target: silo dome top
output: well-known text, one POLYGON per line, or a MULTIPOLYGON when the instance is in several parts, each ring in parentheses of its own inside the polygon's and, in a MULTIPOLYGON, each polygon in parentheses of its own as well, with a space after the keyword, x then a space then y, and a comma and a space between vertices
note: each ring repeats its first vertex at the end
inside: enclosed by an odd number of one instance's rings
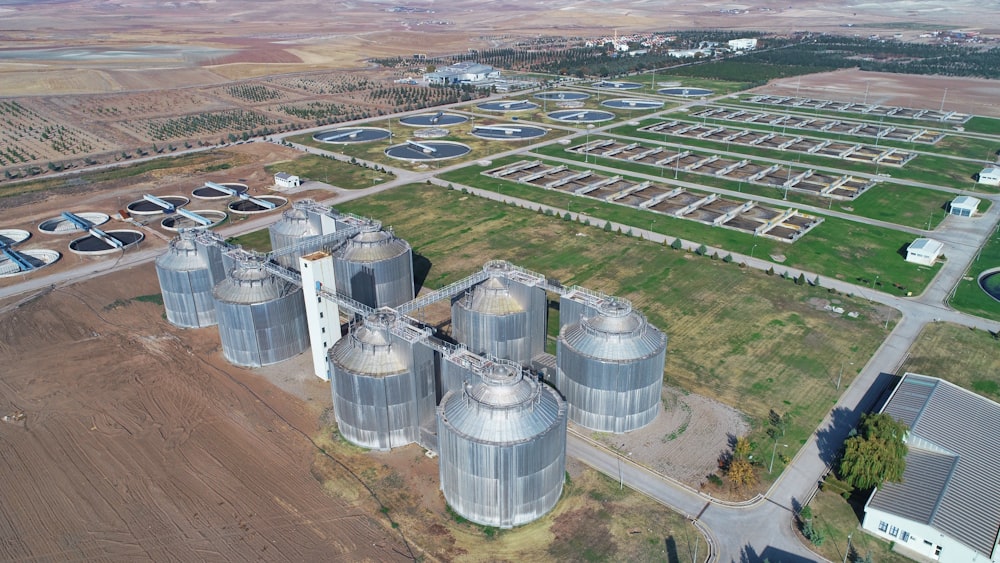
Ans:
POLYGON ((157 266, 166 270, 179 271, 186 271, 203 269, 208 266, 207 262, 203 256, 199 254, 197 246, 192 236, 182 233, 181 236, 170 241, 167 252, 157 257, 156 262, 157 266))
POLYGON ((337 256, 343 260, 354 262, 372 262, 394 258, 410 249, 408 243, 396 237, 390 232, 379 230, 379 226, 370 224, 363 227, 361 232, 350 239, 336 251, 337 256))
POLYGON ((310 222, 308 213, 303 209, 296 207, 283 211, 281 220, 275 223, 270 227, 273 232, 288 236, 310 236, 319 234, 310 222))
POLYGON ((394 312, 381 310, 365 318, 363 325, 352 331, 348 338, 337 341, 329 355, 337 366, 350 372, 372 376, 385 376, 406 372, 407 366, 394 351, 389 329, 397 320, 394 312))
POLYGON ((460 300, 460 305, 468 309, 479 312, 496 315, 503 315, 523 312, 525 308, 511 295, 507 280, 496 277, 491 277, 477 286, 460 300))
POLYGON ((507 364, 498 364, 482 371, 482 381, 474 384, 466 383, 463 390, 448 392, 440 408, 443 423, 455 432, 479 442, 508 444, 527 441, 553 427, 565 411, 565 404, 553 389, 524 376, 519 367, 507 364))
POLYGON ((648 323, 643 315, 633 310, 627 302, 615 300, 602 304, 596 315, 583 317, 580 321, 566 326, 561 330, 560 339, 564 344, 581 353, 600 360, 619 361, 628 361, 642 359, 656 355, 666 347, 666 338, 663 333, 648 323))
POLYGON ((217 300, 233 303, 244 304, 263 303, 284 297, 296 289, 289 283, 279 279, 267 272, 261 263, 250 262, 239 263, 228 277, 216 285, 214 289, 214 295, 217 300))

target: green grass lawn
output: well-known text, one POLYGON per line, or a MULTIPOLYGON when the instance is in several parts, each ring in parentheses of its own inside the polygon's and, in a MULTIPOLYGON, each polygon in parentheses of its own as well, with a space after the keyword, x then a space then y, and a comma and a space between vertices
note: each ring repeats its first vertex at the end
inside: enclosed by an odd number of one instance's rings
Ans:
MULTIPOLYGON (((744 254, 754 253, 756 257, 783 255, 786 261, 775 266, 775 272, 781 273, 781 266, 790 266, 864 285, 873 285, 882 290, 900 295, 921 293, 940 266, 929 268, 905 262, 903 251, 914 237, 908 234, 888 229, 873 227, 839 218, 827 217, 823 223, 792 244, 785 243, 733 230, 714 227, 657 213, 570 194, 487 177, 480 174, 486 167, 472 165, 441 176, 447 181, 493 190, 499 190, 506 194, 582 213, 601 221, 612 221, 665 234, 744 254)), ((489 167, 496 167, 516 159, 495 160, 489 167)))
POLYGON ((959 283, 949 304, 956 309, 979 316, 995 320, 1000 320, 1000 303, 982 290, 979 286, 978 278, 985 271, 1000 266, 1000 239, 995 231, 983 247, 977 259, 973 261, 968 271, 959 283))
POLYGON ((933 323, 925 326, 918 339, 911 348, 909 354, 899 373, 912 372, 941 378, 1000 403, 1000 341, 987 331, 975 330, 947 323, 933 323))
MULTIPOLYGON (((882 321, 866 301, 738 267, 735 263, 673 250, 662 245, 479 198, 457 191, 426 185, 413 185, 343 204, 341 210, 378 218, 392 225, 432 266, 425 284, 433 289, 467 276, 490 259, 505 259, 559 280, 628 298, 669 336, 668 358, 664 376, 669 384, 718 399, 745 412, 754 420, 754 435, 762 456, 768 445, 763 424, 770 409, 791 414, 793 424, 787 431, 788 443, 803 443, 838 397, 835 381, 844 358, 852 358, 861 366, 886 335, 882 321), (830 314, 822 309, 829 298, 861 316, 856 319, 830 314)), ((850 369, 844 373, 845 384, 857 374, 850 369)))
POLYGON ((317 155, 304 154, 291 161, 283 161, 264 166, 267 172, 273 174, 280 171, 291 172, 306 180, 315 180, 347 189, 360 189, 394 179, 394 175, 357 165, 317 155))
POLYGON ((251 232, 240 236, 228 238, 226 242, 239 245, 246 249, 266 253, 272 250, 269 231, 267 228, 251 232))
POLYGON ((851 534, 851 544, 852 552, 862 557, 870 553, 874 562, 881 563, 912 563, 912 560, 891 551, 891 544, 868 534, 860 529, 860 520, 855 508, 859 503, 862 507, 866 498, 853 498, 853 505, 837 494, 827 491, 820 491, 810 505, 814 515, 813 522, 815 529, 822 531, 826 538, 822 546, 811 545, 807 540, 803 540, 810 548, 832 561, 843 561, 848 545, 847 535, 851 534))

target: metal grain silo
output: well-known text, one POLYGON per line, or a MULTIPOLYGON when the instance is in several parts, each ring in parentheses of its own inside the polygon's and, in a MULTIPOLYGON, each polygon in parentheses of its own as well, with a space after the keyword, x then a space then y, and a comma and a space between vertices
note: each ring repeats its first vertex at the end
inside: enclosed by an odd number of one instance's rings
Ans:
POLYGON ((651 422, 659 412, 667 336, 647 322, 644 316, 632 310, 631 305, 623 301, 607 301, 601 305, 595 314, 584 316, 577 322, 562 326, 557 345, 557 369, 556 385, 568 402, 570 420, 592 430, 620 433, 638 429, 651 422))
POLYGON ((308 254, 319 249, 308 247, 288 253, 281 253, 281 251, 302 244, 308 239, 320 236, 322 232, 316 222, 312 220, 307 206, 314 203, 310 200, 303 200, 304 204, 296 201, 292 208, 284 211, 280 220, 269 226, 269 233, 272 252, 277 252, 276 260, 280 265, 298 271, 298 258, 303 255, 308 254))
POLYGON ((441 487, 447 502, 462 517, 479 524, 506 528, 531 522, 549 511, 559 499, 565 476, 567 408, 565 403, 554 389, 516 371, 483 373, 483 380, 446 394, 437 410, 439 467, 441 487))
POLYGON ((333 402, 339 431, 345 439, 362 447, 385 450, 415 442, 425 443, 420 437, 422 429, 433 433, 436 401, 434 351, 423 344, 429 332, 422 332, 401 322, 392 309, 381 309, 368 317, 330 349, 329 360, 331 365, 333 402))
POLYGON ((337 291, 373 308, 398 306, 414 298, 414 283, 411 246, 405 241, 398 238, 390 231, 380 230, 378 224, 366 225, 360 233, 349 239, 334 252, 334 268, 337 291))
POLYGON ((523 367, 512 361, 479 355, 469 350, 459 347, 442 356, 440 364, 441 383, 440 392, 441 397, 449 391, 460 391, 466 382, 475 383, 482 381, 484 373, 497 377, 502 375, 519 373, 523 367))
POLYGON ((182 232, 180 236, 170 241, 167 251, 156 259, 155 266, 163 300, 167 320, 176 326, 184 328, 197 328, 215 325, 217 321, 213 293, 216 283, 224 277, 221 268, 221 261, 217 258, 215 266, 210 262, 211 254, 205 247, 197 244, 194 232, 182 232))
POLYGON ((546 297, 544 289, 525 285, 498 275, 493 275, 455 300, 452 306, 452 337, 474 352, 511 360, 526 365, 536 356, 544 352, 546 333, 546 297))
POLYGON ((303 352, 309 345, 306 316, 301 287, 270 274, 260 262, 238 262, 227 278, 216 285, 214 292, 216 311, 223 353, 227 360, 236 365, 254 367, 277 363, 303 352))

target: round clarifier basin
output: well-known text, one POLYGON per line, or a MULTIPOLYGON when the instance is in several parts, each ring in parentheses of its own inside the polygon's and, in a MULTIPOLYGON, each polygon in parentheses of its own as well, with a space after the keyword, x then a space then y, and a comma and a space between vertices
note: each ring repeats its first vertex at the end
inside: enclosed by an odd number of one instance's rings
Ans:
MULTIPOLYGON (((61 216, 46 220, 39 224, 38 228, 40 232, 46 234, 61 235, 79 232, 79 229, 71 222, 61 216)), ((110 216, 106 214, 97 212, 83 212, 74 214, 87 221, 96 226, 102 225, 110 220, 110 216)))
POLYGON ((712 90, 700 88, 693 88, 673 87, 671 88, 664 88, 657 90, 657 92, 664 95, 668 95, 686 97, 697 97, 709 95, 713 93, 712 90))
POLYGON ((287 199, 279 196, 264 195, 257 196, 253 199, 269 202, 274 204, 274 208, 269 208, 248 199, 246 200, 241 199, 228 203, 228 209, 237 214, 248 215, 264 213, 280 208, 287 203, 287 199))
POLYGON ((19 229, 0 229, 0 243, 7 246, 13 246, 29 239, 31 235, 31 233, 25 230, 19 229))
POLYGON ((578 101, 587 99, 591 96, 589 94, 581 92, 565 91, 551 91, 534 94, 534 98, 549 101, 578 101))
POLYGON ((115 239, 122 243, 122 247, 117 247, 98 237, 93 235, 89 235, 73 240, 69 245, 70 250, 77 254, 94 256, 115 253, 134 245, 142 241, 144 236, 141 232, 133 230, 115 230, 104 232, 107 236, 115 239))
POLYGON ((1000 268, 996 268, 985 271, 978 277, 978 284, 982 290, 995 300, 1000 301, 1000 268))
POLYGON ((517 124, 497 124, 495 125, 475 126, 472 130, 471 134, 476 137, 488 140, 514 141, 537 138, 545 135, 547 131, 543 128, 534 126, 517 124))
POLYGON ((388 139, 391 135, 389 130, 380 128, 364 127, 346 127, 329 130, 324 130, 313 135, 313 139, 320 142, 344 144, 370 142, 388 139))
POLYGON ((631 82, 623 82, 601 81, 593 84, 594 87, 602 89, 627 90, 638 89, 642 87, 643 84, 631 82))
POLYGON ((400 118, 399 122, 404 125, 416 127, 440 127, 454 125, 466 122, 468 118, 461 115, 444 113, 442 114, 432 113, 430 114, 419 114, 400 118))
POLYGON ((598 110, 561 110, 548 113, 548 117, 557 121, 579 123, 591 123, 611 120, 615 118, 614 114, 610 112, 598 110))
POLYGON ((213 222, 208 225, 204 225, 188 217, 178 214, 173 214, 165 218, 161 222, 161 227, 170 231, 178 231, 182 229, 206 228, 212 228, 217 226, 226 219, 228 215, 224 212, 215 210, 192 210, 192 212, 213 222))
MULTIPOLYGON (((57 251, 46 249, 34 249, 17 252, 24 258, 36 269, 50 265, 60 259, 61 254, 57 251)), ((0 278, 30 273, 35 270, 22 271, 20 265, 9 259, 6 255, 0 254, 0 278)))
POLYGON ((481 103, 476 106, 479 110, 496 112, 519 111, 524 111, 539 108, 538 104, 529 101, 519 100, 514 100, 510 101, 494 101, 481 103))
MULTIPOLYGON (((164 208, 148 200, 142 199, 129 203, 126 209, 130 214, 139 215, 153 215, 162 214, 166 212, 164 208)), ((176 208, 181 207, 190 202, 189 198, 182 196, 156 196, 160 199, 171 204, 176 208)))
POLYGON ((447 141, 423 141, 419 142, 409 142, 389 147, 384 151, 387 156, 401 160, 435 161, 461 157, 470 152, 472 148, 462 143, 447 141))
POLYGON ((664 103, 658 100, 638 99, 614 99, 601 102, 602 106, 618 109, 639 110, 646 110, 657 109, 663 107, 664 103))
MULTIPOLYGON (((192 192, 193 198, 205 200, 216 200, 227 199, 233 197, 228 193, 208 186, 204 186, 196 189, 192 192)), ((237 183, 222 183, 221 186, 232 189, 239 194, 247 193, 249 187, 245 184, 237 183)))

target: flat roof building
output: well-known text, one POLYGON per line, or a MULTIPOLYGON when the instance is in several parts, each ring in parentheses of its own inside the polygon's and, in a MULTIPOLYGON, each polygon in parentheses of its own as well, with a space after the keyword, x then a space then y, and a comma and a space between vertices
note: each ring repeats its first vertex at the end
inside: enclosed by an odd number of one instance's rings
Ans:
POLYGON ((275 185, 280 188, 291 188, 300 187, 301 181, 298 176, 289 174, 284 172, 279 172, 274 175, 275 185))
POLYGON ((461 62, 425 74, 424 77, 429 84, 439 84, 450 85, 468 83, 473 83, 499 77, 500 71, 491 66, 472 62, 461 62))
POLYGON ((977 214, 979 205, 982 201, 979 199, 974 197, 962 195, 955 198, 949 203, 949 213, 958 216, 971 217, 977 214))
POLYGON ((1000 168, 992 166, 983 169, 978 176, 978 183, 994 186, 1000 185, 1000 168))
POLYGON ((934 263, 941 254, 943 250, 943 244, 936 240, 928 238, 918 238, 907 247, 907 252, 906 261, 923 265, 930 266, 934 263))
POLYGON ((1000 563, 1000 547, 998 537, 1000 524, 1000 404, 940 379, 907 372, 881 411, 907 425, 909 429, 905 438, 908 449, 902 483, 887 483, 874 491, 866 504, 862 528, 873 535, 889 540, 911 552, 944 563, 1000 563))

